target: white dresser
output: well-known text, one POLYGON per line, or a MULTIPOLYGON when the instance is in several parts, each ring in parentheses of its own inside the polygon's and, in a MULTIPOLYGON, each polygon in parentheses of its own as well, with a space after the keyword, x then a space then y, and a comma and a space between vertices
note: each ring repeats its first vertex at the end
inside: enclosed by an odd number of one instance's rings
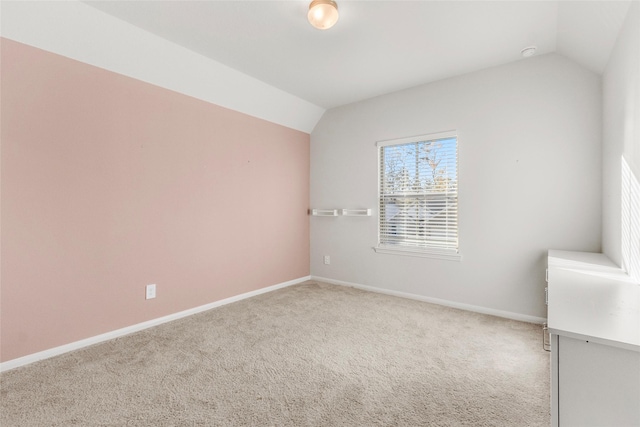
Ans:
POLYGON ((551 399, 552 425, 563 427, 613 427, 640 426, 640 284, 634 282, 603 254, 599 254, 550 250, 548 254, 548 323, 551 345, 551 399))

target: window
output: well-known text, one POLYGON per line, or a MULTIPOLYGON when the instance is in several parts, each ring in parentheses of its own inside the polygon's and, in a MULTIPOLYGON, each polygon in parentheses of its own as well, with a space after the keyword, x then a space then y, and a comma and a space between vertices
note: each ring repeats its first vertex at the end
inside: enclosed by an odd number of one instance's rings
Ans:
POLYGON ((393 253, 459 260, 458 243, 458 209, 457 136, 454 131, 436 134, 378 142, 379 152, 379 241, 375 251, 385 253, 393 253))

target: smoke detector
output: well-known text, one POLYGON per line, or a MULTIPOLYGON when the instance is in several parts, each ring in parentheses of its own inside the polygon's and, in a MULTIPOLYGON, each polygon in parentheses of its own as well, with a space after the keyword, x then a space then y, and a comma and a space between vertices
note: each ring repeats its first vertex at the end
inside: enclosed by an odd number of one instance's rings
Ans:
POLYGON ((530 47, 526 47, 523 49, 521 51, 522 56, 526 58, 529 57, 533 56, 536 52, 537 48, 536 46, 528 46, 530 47))

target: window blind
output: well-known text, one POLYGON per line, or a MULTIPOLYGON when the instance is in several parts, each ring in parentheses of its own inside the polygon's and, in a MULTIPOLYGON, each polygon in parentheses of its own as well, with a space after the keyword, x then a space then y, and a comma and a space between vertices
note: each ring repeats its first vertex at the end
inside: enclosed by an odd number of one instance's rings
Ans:
POLYGON ((380 163, 379 180, 379 247, 391 247, 452 253, 458 253, 458 200, 457 137, 454 132, 378 143, 380 163))

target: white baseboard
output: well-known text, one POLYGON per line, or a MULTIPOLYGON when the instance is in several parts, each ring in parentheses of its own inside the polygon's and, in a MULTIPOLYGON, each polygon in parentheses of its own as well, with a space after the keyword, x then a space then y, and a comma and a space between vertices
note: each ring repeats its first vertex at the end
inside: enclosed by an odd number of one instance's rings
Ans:
POLYGON ((390 290, 343 281, 316 276, 311 276, 311 280, 349 287, 399 297, 411 299, 464 310, 515 320, 531 323, 541 324, 546 322, 545 318, 527 315, 477 306, 440 299, 423 296, 404 292, 390 290))
POLYGON ((224 305, 269 292, 286 287, 301 283, 310 279, 310 275, 304 277, 281 283, 214 302, 144 322, 88 338, 25 356, 0 363, 0 372, 6 371, 32 363, 86 347, 92 345, 136 332, 165 323, 205 311, 224 305))

